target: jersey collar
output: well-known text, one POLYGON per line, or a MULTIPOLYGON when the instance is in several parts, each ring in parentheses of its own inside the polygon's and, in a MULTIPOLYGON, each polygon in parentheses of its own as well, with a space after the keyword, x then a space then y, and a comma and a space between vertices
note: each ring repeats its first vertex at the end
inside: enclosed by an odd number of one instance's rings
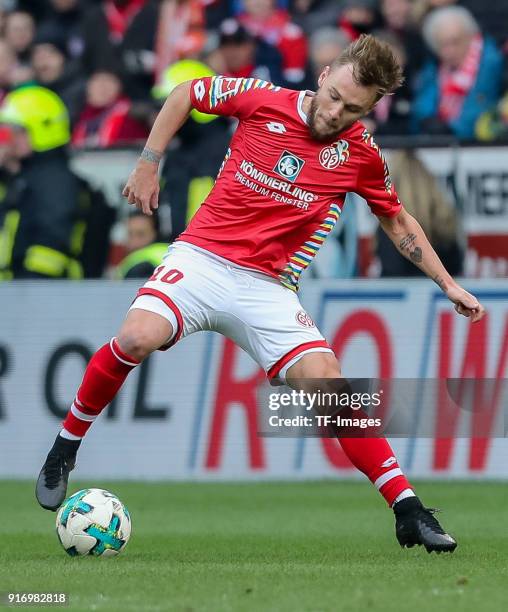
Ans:
POLYGON ((303 122, 307 125, 307 114, 304 112, 303 107, 303 101, 306 95, 314 96, 315 94, 316 93, 309 90, 301 90, 298 96, 297 103, 297 111, 299 116, 303 122))

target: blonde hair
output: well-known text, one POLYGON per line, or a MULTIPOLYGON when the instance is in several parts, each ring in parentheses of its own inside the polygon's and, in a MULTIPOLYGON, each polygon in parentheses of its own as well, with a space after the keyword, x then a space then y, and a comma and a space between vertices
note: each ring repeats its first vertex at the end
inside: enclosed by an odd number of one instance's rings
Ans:
POLYGON ((353 77, 358 84, 366 87, 375 86, 377 91, 377 99, 394 92, 404 81, 402 69, 395 57, 390 45, 379 40, 375 36, 362 34, 357 40, 351 43, 331 65, 331 70, 346 65, 351 65, 353 69, 353 77))

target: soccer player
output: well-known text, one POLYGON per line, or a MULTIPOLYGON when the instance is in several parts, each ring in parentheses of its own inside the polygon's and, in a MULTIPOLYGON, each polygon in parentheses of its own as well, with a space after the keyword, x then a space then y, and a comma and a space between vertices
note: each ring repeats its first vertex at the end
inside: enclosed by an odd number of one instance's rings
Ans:
MULTIPOLYGON (((136 297, 117 336, 100 348, 90 360, 74 401, 42 469, 36 487, 36 496, 42 507, 55 511, 65 498, 69 472, 74 468, 77 450, 90 425, 115 396, 129 373, 154 350, 170 347, 182 338, 200 330, 214 330, 228 337, 250 354, 274 382, 281 381, 298 388, 303 379, 338 379, 343 375, 333 352, 300 303, 296 293, 299 278, 338 219, 347 191, 362 195, 399 251, 433 279, 454 304, 457 312, 477 322, 485 314, 480 302, 451 279, 415 219, 405 211, 398 199, 385 162, 378 147, 359 119, 369 113, 380 98, 394 91, 402 82, 401 70, 389 48, 371 36, 362 36, 320 73, 317 92, 286 90, 258 79, 215 77, 200 78, 179 85, 169 96, 156 121, 139 160, 123 192, 130 202, 150 216, 158 204, 158 165, 167 146, 191 110, 236 117, 239 123, 211 193, 136 297)), ((443 530, 430 509, 424 508, 400 468, 390 446, 384 438, 339 437, 340 444, 352 463, 370 479, 395 513, 397 539, 402 546, 424 545, 428 551, 454 551, 457 542, 443 530)))

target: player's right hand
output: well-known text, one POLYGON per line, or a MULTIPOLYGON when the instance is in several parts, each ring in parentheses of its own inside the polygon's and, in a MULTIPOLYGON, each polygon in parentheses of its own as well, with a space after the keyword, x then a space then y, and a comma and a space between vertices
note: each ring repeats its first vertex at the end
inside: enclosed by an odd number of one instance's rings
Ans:
POLYGON ((158 166, 150 162, 140 160, 131 174, 121 194, 127 198, 129 204, 134 205, 144 213, 151 216, 153 210, 158 209, 159 185, 158 166))
POLYGON ((457 313, 462 315, 471 319, 471 322, 476 322, 482 319, 486 313, 485 309, 475 296, 471 294, 458 285, 453 285, 445 291, 447 296, 455 305, 455 309, 457 313))

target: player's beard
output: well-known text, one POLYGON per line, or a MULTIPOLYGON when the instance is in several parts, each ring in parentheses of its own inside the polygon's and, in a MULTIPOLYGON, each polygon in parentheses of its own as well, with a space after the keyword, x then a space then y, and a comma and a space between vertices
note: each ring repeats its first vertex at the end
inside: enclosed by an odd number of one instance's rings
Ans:
POLYGON ((320 141, 326 141, 334 139, 339 133, 350 126, 339 122, 336 125, 326 124, 328 128, 326 131, 319 130, 316 125, 317 121, 318 103, 316 96, 311 99, 309 110, 307 114, 307 122, 309 130, 313 139, 320 141))

